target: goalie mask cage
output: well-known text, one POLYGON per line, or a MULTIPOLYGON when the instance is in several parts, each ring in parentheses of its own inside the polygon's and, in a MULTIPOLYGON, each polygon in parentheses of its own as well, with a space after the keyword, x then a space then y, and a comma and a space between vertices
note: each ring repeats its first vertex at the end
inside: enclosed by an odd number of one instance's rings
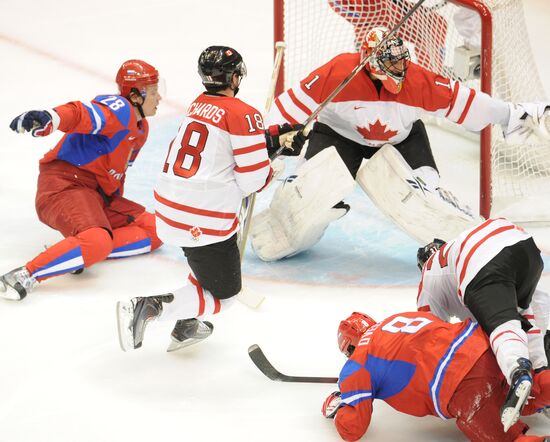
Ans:
MULTIPOLYGON (((479 89, 505 101, 516 102, 542 101, 546 99, 529 44, 521 0, 426 0, 422 6, 407 20, 398 32, 409 48, 413 61, 432 71, 463 82, 472 88, 479 89)), ((372 27, 383 26, 391 29, 415 3, 409 0, 274 0, 274 41, 285 41, 287 45, 282 72, 276 87, 278 94, 339 53, 356 51, 366 32, 372 27)), ((550 191, 550 144, 532 144, 510 145, 504 142, 500 128, 496 126, 482 131, 478 137, 480 144, 480 213, 484 216, 504 216, 519 222, 550 221, 550 208, 546 196, 550 191)), ((443 127, 452 128, 450 123, 443 123, 443 127)))

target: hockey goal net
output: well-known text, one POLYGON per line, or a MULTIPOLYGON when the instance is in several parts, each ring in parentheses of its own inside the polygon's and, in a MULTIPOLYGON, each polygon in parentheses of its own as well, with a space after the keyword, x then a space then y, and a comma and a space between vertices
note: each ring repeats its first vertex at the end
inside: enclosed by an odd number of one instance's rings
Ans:
MULTIPOLYGON (((506 101, 516 102, 545 101, 544 90, 538 75, 528 39, 521 0, 426 0, 402 27, 399 33, 408 46, 414 61, 433 71, 458 80, 506 101)), ((415 3, 408 0, 274 0, 275 26, 274 40, 287 42, 283 73, 276 88, 279 93, 339 53, 355 51, 366 32, 374 26, 393 27, 415 3)), ((511 145, 504 142, 500 129, 495 127, 483 130, 478 138, 480 143, 480 213, 485 216, 505 216, 520 222, 537 221, 550 221, 550 205, 542 199, 550 190, 550 145, 533 144, 511 145)))

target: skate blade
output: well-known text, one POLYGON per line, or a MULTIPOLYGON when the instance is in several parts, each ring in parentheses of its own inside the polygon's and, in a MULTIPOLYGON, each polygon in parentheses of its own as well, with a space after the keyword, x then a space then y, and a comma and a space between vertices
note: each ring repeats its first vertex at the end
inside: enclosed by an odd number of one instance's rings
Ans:
POLYGON ((176 351, 195 344, 204 340, 207 337, 202 337, 204 338, 189 338, 183 341, 179 341, 172 339, 167 349, 167 352, 171 352, 176 351))
POLYGON ((130 302, 119 301, 117 304, 117 322, 119 343, 122 350, 126 352, 127 351, 135 349, 133 339, 132 321, 133 313, 133 304, 130 302))
POLYGON ((13 288, 7 284, 6 284, 2 278, 0 278, 0 298, 1 298, 12 301, 19 301, 22 299, 18 291, 13 288))
POLYGON ((501 421, 504 428, 504 432, 507 432, 509 428, 517 422, 520 416, 521 411, 526 402, 532 387, 532 383, 528 381, 522 381, 516 390, 515 393, 518 398, 518 400, 515 407, 508 407, 503 410, 501 414, 501 421))

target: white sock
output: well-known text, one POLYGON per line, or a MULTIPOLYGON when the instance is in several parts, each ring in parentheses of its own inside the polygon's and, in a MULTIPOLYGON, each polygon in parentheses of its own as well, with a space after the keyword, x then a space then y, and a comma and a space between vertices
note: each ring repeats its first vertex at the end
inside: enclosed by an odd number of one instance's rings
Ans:
POLYGON ((174 300, 170 303, 163 303, 163 311, 158 320, 169 321, 191 318, 198 318, 207 315, 216 314, 223 310, 225 310, 231 306, 235 300, 235 296, 227 299, 219 299, 215 297, 207 290, 203 289, 193 275, 190 273, 187 284, 173 292, 174 300))
POLYGON ((509 384, 511 384, 511 376, 513 371, 517 366, 517 359, 522 358, 529 359, 528 339, 526 334, 521 327, 520 320, 510 320, 499 326, 490 334, 490 341, 491 347, 496 357, 498 365, 505 376, 509 384))

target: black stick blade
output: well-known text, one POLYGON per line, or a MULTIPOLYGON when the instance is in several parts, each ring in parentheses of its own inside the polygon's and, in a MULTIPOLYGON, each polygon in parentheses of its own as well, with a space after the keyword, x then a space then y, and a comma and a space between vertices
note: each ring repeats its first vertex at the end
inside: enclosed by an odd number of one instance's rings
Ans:
POLYGON ((289 376, 281 373, 271 364, 261 349, 257 344, 254 344, 249 347, 248 352, 250 357, 253 362, 262 373, 270 379, 274 381, 289 382, 320 383, 327 383, 331 384, 338 383, 338 377, 313 377, 289 376))

